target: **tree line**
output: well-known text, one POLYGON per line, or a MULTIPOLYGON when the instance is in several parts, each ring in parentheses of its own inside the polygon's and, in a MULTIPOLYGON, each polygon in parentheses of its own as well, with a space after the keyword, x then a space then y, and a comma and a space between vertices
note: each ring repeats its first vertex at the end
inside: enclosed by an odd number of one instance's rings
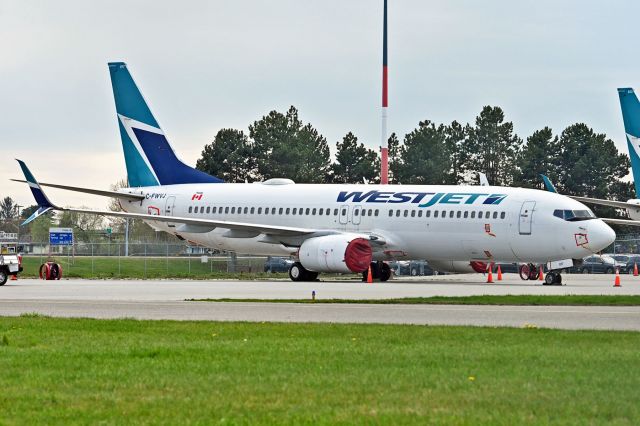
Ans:
MULTIPOLYGON (((630 162, 627 155, 618 151, 613 141, 604 134, 597 133, 585 123, 572 124, 557 135, 548 127, 541 128, 523 140, 515 133, 513 123, 505 120, 505 114, 499 106, 484 106, 473 123, 462 124, 457 121, 447 124, 424 120, 401 139, 394 133, 389 137, 390 167, 390 182, 406 184, 472 184, 477 182, 477 172, 485 173, 491 185, 544 188, 539 174, 546 174, 562 194, 626 200, 633 197, 632 183, 621 180, 629 173, 630 162)), ((300 119, 298 110, 292 105, 286 113, 272 111, 250 125, 247 133, 237 129, 221 129, 210 144, 205 146, 196 164, 196 168, 231 182, 252 182, 278 177, 290 178, 299 183, 348 183, 379 182, 379 153, 367 147, 350 131, 335 146, 335 156, 332 161, 328 140, 309 123, 305 123, 300 119)))

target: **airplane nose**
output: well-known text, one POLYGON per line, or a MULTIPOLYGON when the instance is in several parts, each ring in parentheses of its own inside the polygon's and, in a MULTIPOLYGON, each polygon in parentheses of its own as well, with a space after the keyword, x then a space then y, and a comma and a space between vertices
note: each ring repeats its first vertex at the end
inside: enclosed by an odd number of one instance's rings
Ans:
POLYGON ((615 241, 616 237, 615 231, 608 225, 601 220, 596 219, 589 221, 588 230, 589 249, 595 253, 601 251, 610 245, 615 241))

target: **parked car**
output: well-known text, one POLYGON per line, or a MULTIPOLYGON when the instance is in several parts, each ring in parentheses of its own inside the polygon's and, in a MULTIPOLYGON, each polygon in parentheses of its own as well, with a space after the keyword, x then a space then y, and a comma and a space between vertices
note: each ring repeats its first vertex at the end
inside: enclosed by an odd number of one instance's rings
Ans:
POLYGON ((520 269, 520 264, 516 263, 495 263, 493 266, 493 273, 497 273, 498 264, 499 265, 502 273, 519 273, 520 269))
POLYGON ((288 272, 291 266, 294 262, 288 258, 276 257, 270 257, 265 261, 264 266, 264 272, 270 272, 268 273, 277 272, 288 272))
POLYGON ((439 274, 425 261, 421 260, 414 260, 410 261, 399 261, 389 262, 389 265, 393 271, 396 276, 403 275, 420 276, 435 275, 439 274))
POLYGON ((612 257, 606 256, 597 255, 593 255, 583 259, 582 264, 578 266, 571 267, 571 272, 584 273, 582 274, 597 273, 604 273, 613 274, 615 271, 617 266, 616 262, 612 257))
POLYGON ((614 260, 620 264, 620 273, 626 273, 633 274, 634 268, 634 264, 637 264, 640 269, 640 255, 632 254, 616 254, 611 256, 614 260))

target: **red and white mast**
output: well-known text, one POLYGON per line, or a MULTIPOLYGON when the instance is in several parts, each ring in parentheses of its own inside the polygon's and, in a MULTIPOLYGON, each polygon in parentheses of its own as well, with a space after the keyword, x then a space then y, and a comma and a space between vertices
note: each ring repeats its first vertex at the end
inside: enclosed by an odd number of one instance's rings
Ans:
POLYGON ((384 0, 383 36, 383 62, 382 85, 382 111, 381 146, 381 184, 388 184, 388 149, 387 126, 388 92, 387 91, 388 87, 387 54, 387 0, 384 0))

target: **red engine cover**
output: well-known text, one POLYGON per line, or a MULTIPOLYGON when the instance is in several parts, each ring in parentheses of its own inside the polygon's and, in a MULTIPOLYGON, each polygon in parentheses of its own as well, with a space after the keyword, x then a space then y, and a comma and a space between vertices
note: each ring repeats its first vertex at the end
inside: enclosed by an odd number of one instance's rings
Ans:
POLYGON ((368 269, 372 259, 372 249, 369 242, 363 238, 357 238, 349 242, 345 251, 345 264, 350 270, 356 273, 362 272, 368 269))
POLYGON ((472 261, 471 260, 470 265, 475 272, 479 273, 483 273, 487 272, 488 268, 488 267, 487 263, 479 261, 472 261))

